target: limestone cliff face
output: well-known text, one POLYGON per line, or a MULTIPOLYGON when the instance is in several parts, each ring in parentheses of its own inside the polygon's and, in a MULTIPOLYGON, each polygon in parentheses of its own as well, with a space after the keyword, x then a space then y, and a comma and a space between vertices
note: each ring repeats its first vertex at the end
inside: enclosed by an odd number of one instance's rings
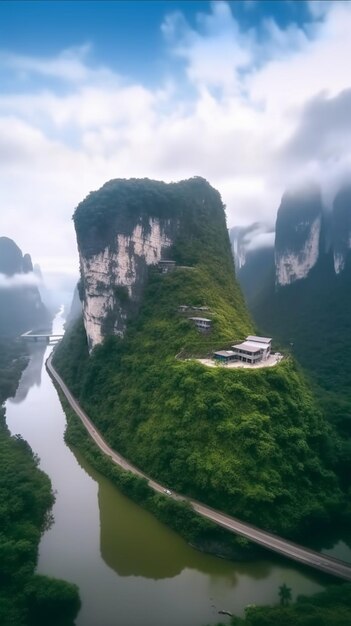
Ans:
POLYGON ((306 277, 321 257, 331 250, 333 256, 335 273, 338 274, 344 270, 351 247, 351 186, 349 185, 341 188, 336 195, 331 210, 326 210, 322 205, 320 191, 316 188, 311 188, 306 192, 285 194, 278 212, 276 227, 275 257, 276 269, 276 286, 284 286, 306 277))
POLYGON ((285 193, 278 211, 276 226, 275 249, 276 282, 277 286, 285 286, 306 277, 318 261, 323 217, 323 209, 320 191, 316 186, 301 191, 285 193))
POLYGON ((331 286, 337 280, 339 275, 345 273, 350 274, 351 260, 351 184, 345 184, 338 191, 331 206, 323 206, 321 191, 317 185, 288 191, 283 196, 277 215, 274 247, 264 247, 269 241, 270 230, 264 230, 262 225, 255 223, 249 226, 232 228, 230 234, 237 275, 249 306, 256 302, 259 295, 265 293, 267 289, 272 293, 307 278, 313 270, 317 283, 319 274, 323 273, 331 286), (328 278, 325 273, 328 267, 328 278))
POLYGON ((138 304, 147 275, 147 267, 158 263, 172 243, 171 234, 172 230, 170 220, 163 222, 156 218, 149 218, 147 225, 140 223, 135 225, 130 235, 115 233, 114 241, 100 252, 89 257, 85 257, 84 253, 80 252, 80 260, 81 274, 84 285, 83 315, 89 346, 93 347, 101 342, 105 334, 111 333, 122 336, 125 331, 128 314, 138 304))
POLYGON ((322 222, 321 215, 310 223, 306 222, 298 226, 305 231, 305 240, 299 249, 289 249, 285 251, 278 251, 275 256, 276 270, 276 283, 280 286, 288 285, 300 279, 306 278, 310 271, 317 262, 319 254, 319 245, 322 222))
POLYGON ((220 194, 199 176, 188 180, 170 184, 146 179, 116 180, 109 181, 99 190, 90 194, 76 209, 74 217, 80 259, 81 285, 80 295, 82 303, 85 328, 90 349, 99 344, 105 336, 112 334, 124 336, 128 319, 137 313, 151 266, 156 266, 161 259, 173 259, 180 265, 192 265, 199 262, 201 246, 192 246, 192 241, 206 241, 207 234, 215 223, 225 228, 225 217, 220 194))

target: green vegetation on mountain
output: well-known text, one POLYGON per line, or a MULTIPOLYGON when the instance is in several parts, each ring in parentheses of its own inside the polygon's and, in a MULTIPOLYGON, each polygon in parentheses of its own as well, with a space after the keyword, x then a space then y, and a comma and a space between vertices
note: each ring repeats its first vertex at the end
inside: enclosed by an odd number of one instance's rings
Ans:
POLYGON ((65 433, 65 440, 68 444, 81 452, 90 465, 111 481, 118 489, 132 500, 152 513, 159 520, 174 530, 187 540, 193 546, 204 551, 214 553, 220 557, 238 560, 256 556, 260 551, 258 547, 253 548, 245 538, 236 536, 195 513, 189 504, 176 501, 163 494, 155 492, 147 483, 146 479, 123 470, 110 461, 99 449, 88 434, 80 420, 70 406, 60 390, 58 389, 61 402, 67 418, 67 427, 65 433))
MULTIPOLYGON (((206 367, 193 359, 179 359, 176 355, 206 354, 254 331, 234 276, 233 263, 220 195, 201 179, 179 183, 179 196, 167 205, 167 193, 162 196, 163 209, 167 217, 175 211, 179 221, 179 229, 171 254, 181 266, 164 276, 151 267, 138 315, 130 319, 124 339, 110 336, 89 355, 82 321, 67 334, 55 354, 54 364, 110 444, 146 472, 178 491, 195 497, 229 513, 286 536, 296 536, 306 533, 311 525, 322 524, 342 506, 342 496, 331 467, 335 454, 333 434, 317 407, 307 386, 292 360, 288 359, 273 368, 245 370, 206 367), (206 317, 211 317, 213 324, 211 333, 202 336, 178 309, 182 304, 208 306, 206 317)), ((83 202, 75 216, 78 238, 86 253, 96 247, 93 233, 99 233, 99 250, 103 245, 103 233, 112 232, 115 221, 130 228, 125 208, 119 218, 119 188, 112 185, 109 193, 91 195, 85 214, 83 202)), ((122 205, 142 202, 142 192, 129 181, 129 201, 124 187, 122 205)))
POLYGON ((336 586, 330 586, 327 590, 311 596, 298 596, 297 601, 291 604, 282 601, 282 596, 280 605, 272 606, 261 606, 249 605, 246 609, 244 618, 233 617, 230 622, 231 626, 348 626, 351 622, 351 584, 344 584, 336 586))
MULTIPOLYGON (((0 405, 0 622, 2 626, 43 626, 49 624, 53 626, 71 626, 80 606, 78 591, 75 585, 35 574, 40 537, 50 518, 50 512, 54 499, 49 478, 38 467, 39 460, 33 453, 27 442, 17 435, 11 437, 6 425, 4 407, 0 405)), ((0 404, 15 393, 21 372, 27 361, 25 349, 20 343, 0 340, 0 404)))
POLYGON ((24 369, 28 362, 28 357, 25 345, 20 341, 15 341, 3 338, 0 341, 0 405, 9 397, 13 397, 17 388, 19 379, 23 369, 24 369))
POLYGON ((311 381, 314 391, 326 418, 336 429, 341 436, 337 452, 335 468, 342 480, 344 489, 349 489, 349 469, 351 461, 351 371, 349 365, 351 342, 350 324, 351 308, 350 290, 351 286, 351 258, 347 259, 345 270, 336 276, 334 272, 332 253, 322 256, 306 278, 275 291, 273 286, 274 280, 272 275, 271 285, 252 306, 252 312, 262 332, 273 332, 281 344, 287 346, 303 367, 311 381))

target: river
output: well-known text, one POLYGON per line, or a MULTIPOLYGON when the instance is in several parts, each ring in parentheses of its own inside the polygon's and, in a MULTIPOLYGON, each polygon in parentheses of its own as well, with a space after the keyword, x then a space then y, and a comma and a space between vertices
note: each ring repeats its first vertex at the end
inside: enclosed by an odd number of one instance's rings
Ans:
MULTIPOLYGON (((311 594, 324 588, 326 578, 312 570, 303 569, 290 561, 267 556, 267 560, 246 564, 238 564, 200 553, 189 546, 175 533, 157 521, 154 517, 121 494, 110 482, 95 471, 76 450, 71 449, 64 443, 65 417, 57 393, 45 368, 45 361, 53 347, 39 344, 32 344, 30 362, 23 374, 15 398, 7 401, 6 408, 7 423, 11 432, 21 434, 40 457, 40 466, 50 477, 57 497, 53 509, 54 522, 41 538, 38 572, 72 581, 79 586, 82 603, 82 608, 77 619, 77 626, 200 626, 219 622, 228 623, 230 619, 217 613, 220 608, 241 615, 247 604, 266 604, 278 601, 278 587, 284 583, 292 588, 293 597, 300 593, 311 594)), ((351 552, 345 543, 340 542, 326 552, 351 560, 351 552)), ((64 320, 61 311, 55 318, 52 332, 61 332, 64 320)))

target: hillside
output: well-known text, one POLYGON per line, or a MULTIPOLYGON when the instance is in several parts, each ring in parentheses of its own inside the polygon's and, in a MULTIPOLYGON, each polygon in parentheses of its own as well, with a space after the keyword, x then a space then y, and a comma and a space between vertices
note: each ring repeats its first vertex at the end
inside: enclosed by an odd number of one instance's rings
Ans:
POLYGON ((318 389, 318 395, 324 406, 328 419, 336 425, 343 436, 351 436, 351 422, 350 418, 351 404, 351 377, 349 365, 349 357, 351 346, 350 321, 351 309, 350 287, 351 281, 351 259, 347 260, 345 270, 339 275, 334 275, 332 254, 322 258, 303 281, 298 281, 275 292, 272 284, 252 307, 252 312, 261 329, 265 332, 275 330, 277 339, 283 344, 287 345, 306 370, 318 389))
POLYGON ((14 241, 6 237, 0 237, 0 337, 12 337, 34 328, 49 324, 51 317, 42 301, 38 288, 35 283, 35 277, 31 258, 29 254, 24 255, 14 241))
MULTIPOLYGON (((334 456, 333 437, 316 406, 307 386, 292 360, 286 359, 277 367, 252 371, 207 368, 193 360, 177 360, 176 354, 206 353, 247 335, 253 328, 235 277, 223 206, 219 195, 205 180, 197 178, 170 185, 149 181, 112 181, 79 205, 74 217, 80 254, 84 319, 66 334, 55 355, 54 364, 94 421, 115 448, 146 471, 176 490, 190 494, 212 505, 269 529, 291 536, 302 535, 313 524, 326 521, 341 505, 341 496, 335 476, 330 468, 334 456), (163 275, 157 268, 157 254, 152 264, 136 259, 136 227, 143 219, 155 233, 167 232, 167 258, 177 261, 176 269, 163 275), (206 315, 213 321, 210 334, 200 334, 186 315, 179 312, 178 307, 185 304, 207 306, 206 315), (131 276, 124 270, 122 283, 119 263, 129 260, 130 266, 142 268, 131 276), (102 258, 108 273, 103 274, 103 285, 97 285, 96 272, 101 272, 102 258)), ((139 241, 137 250, 146 249, 139 241)))
POLYGON ((306 193, 284 193, 277 217, 275 244, 274 250, 242 251, 245 261, 238 271, 238 276, 251 312, 262 334, 274 335, 279 344, 289 350, 299 362, 314 385, 314 390, 328 420, 335 425, 342 436, 344 450, 340 454, 339 474, 344 474, 350 458, 348 439, 351 435, 351 381, 349 368, 351 299, 350 293, 351 271, 350 239, 351 187, 347 186, 339 189, 329 213, 323 205, 320 190, 313 188, 306 193))

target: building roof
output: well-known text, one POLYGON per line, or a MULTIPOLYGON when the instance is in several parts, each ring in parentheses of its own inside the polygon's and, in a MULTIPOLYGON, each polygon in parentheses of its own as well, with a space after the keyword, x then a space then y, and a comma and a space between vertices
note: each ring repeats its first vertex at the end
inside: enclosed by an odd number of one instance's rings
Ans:
POLYGON ((245 341, 268 344, 269 343, 272 341, 272 338, 269 338, 257 336, 248 336, 245 341))
POLYGON ((235 354, 234 351, 230 350, 219 350, 221 351, 217 351, 213 354, 216 356, 229 357, 234 355, 235 354))
POLYGON ((209 318, 195 317, 191 317, 188 319, 195 321, 210 322, 211 324, 212 320, 208 319, 209 318))
POLYGON ((259 352, 259 351, 263 348, 256 345, 255 345, 248 341, 243 342, 243 343, 235 345, 232 346, 234 350, 238 349, 241 350, 245 350, 246 352, 255 353, 259 352))
POLYGON ((262 351, 266 350, 269 348, 270 344, 264 344, 259 342, 249 341, 245 343, 249 343, 252 347, 256 347, 256 348, 261 350, 262 351))

